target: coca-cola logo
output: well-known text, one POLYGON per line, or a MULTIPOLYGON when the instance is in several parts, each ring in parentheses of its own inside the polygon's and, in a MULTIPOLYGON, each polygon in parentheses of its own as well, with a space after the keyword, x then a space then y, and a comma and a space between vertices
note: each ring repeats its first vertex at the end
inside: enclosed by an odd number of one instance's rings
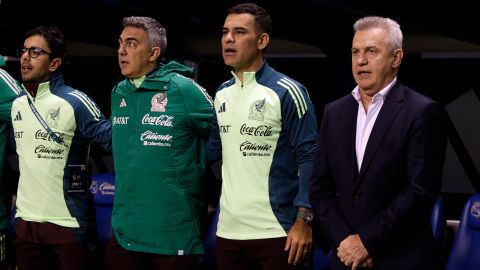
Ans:
POLYGON ((174 116, 165 115, 155 116, 151 116, 148 114, 146 114, 142 119, 142 124, 145 125, 153 125, 160 126, 173 127, 173 123, 172 121, 174 117, 174 116))
MULTIPOLYGON (((35 139, 40 139, 46 141, 55 141, 52 137, 50 133, 47 132, 40 129, 36 131, 35 135, 35 139)), ((54 132, 58 138, 60 138, 63 142, 63 134, 56 132, 54 132)))
POLYGON ((267 137, 272 136, 272 126, 262 125, 257 126, 253 127, 249 127, 245 124, 243 124, 240 129, 240 134, 243 135, 258 136, 262 136, 267 137))

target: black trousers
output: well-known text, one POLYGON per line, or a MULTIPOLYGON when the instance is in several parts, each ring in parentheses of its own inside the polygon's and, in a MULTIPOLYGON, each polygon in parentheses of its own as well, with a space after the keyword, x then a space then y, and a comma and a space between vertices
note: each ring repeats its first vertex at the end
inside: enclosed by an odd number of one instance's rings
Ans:
POLYGON ((284 250, 286 243, 286 237, 266 239, 250 240, 233 240, 217 237, 216 244, 217 265, 219 270, 286 270, 301 269, 301 264, 295 266, 288 263, 289 252, 284 250))
POLYGON ((107 248, 107 259, 110 270, 119 270, 123 269, 136 270, 150 270, 148 269, 163 270, 171 269, 180 270, 197 270, 201 269, 200 263, 201 259, 201 255, 184 255, 180 256, 176 255, 165 255, 141 252, 132 251, 124 249, 113 236, 109 242, 107 248))
POLYGON ((95 265, 95 257, 93 251, 92 246, 78 241, 75 237, 73 229, 49 223, 41 223, 19 220, 16 227, 16 231, 17 237, 15 241, 15 245, 18 269, 21 270, 49 270, 53 269, 72 270, 87 270, 94 269, 95 265))

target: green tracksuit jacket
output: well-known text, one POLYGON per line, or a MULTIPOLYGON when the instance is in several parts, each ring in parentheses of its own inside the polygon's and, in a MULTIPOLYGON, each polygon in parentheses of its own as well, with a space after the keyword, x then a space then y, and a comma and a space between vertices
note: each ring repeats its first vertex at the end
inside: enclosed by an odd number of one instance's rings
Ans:
POLYGON ((112 217, 112 224, 115 237, 122 247, 128 250, 168 255, 203 254, 200 226, 206 213, 206 206, 203 194, 203 177, 205 166, 205 158, 204 141, 208 138, 213 114, 212 100, 205 90, 189 78, 193 75, 192 70, 176 62, 172 61, 167 64, 162 64, 154 71, 147 76, 137 89, 128 78, 115 86, 112 92, 112 109, 113 153, 116 177, 114 207, 112 217))
POLYGON ((11 199, 8 193, 6 181, 3 176, 3 170, 6 146, 9 141, 9 135, 11 119, 11 109, 12 103, 16 96, 21 92, 21 88, 17 81, 13 78, 4 70, 0 68, 0 231, 8 229, 9 223, 10 209, 6 207, 11 199))

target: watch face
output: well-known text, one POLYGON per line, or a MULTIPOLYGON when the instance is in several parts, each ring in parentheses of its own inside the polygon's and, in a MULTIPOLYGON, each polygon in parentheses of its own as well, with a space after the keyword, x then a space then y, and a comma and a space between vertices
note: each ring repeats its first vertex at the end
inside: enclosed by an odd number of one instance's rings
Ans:
POLYGON ((313 213, 308 211, 309 212, 305 212, 304 217, 305 221, 310 222, 313 220, 313 213))
POLYGON ((311 211, 300 211, 297 213, 297 217, 302 218, 305 222, 306 223, 308 224, 309 223, 313 220, 313 212, 311 211))

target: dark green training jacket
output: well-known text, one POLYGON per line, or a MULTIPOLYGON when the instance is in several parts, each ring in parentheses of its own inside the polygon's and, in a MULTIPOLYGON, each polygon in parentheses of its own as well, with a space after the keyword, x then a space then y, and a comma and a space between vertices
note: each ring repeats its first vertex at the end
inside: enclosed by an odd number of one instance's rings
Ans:
POLYGON ((112 217, 112 224, 115 237, 122 247, 128 250, 169 255, 202 254, 201 224, 206 213, 206 206, 203 193, 203 177, 205 166, 205 157, 204 142, 208 137, 213 115, 212 100, 205 90, 191 79, 194 71, 173 61, 167 64, 160 64, 159 68, 149 74, 137 89, 128 78, 122 81, 113 89, 112 98, 113 153, 116 176, 114 207, 112 217))

